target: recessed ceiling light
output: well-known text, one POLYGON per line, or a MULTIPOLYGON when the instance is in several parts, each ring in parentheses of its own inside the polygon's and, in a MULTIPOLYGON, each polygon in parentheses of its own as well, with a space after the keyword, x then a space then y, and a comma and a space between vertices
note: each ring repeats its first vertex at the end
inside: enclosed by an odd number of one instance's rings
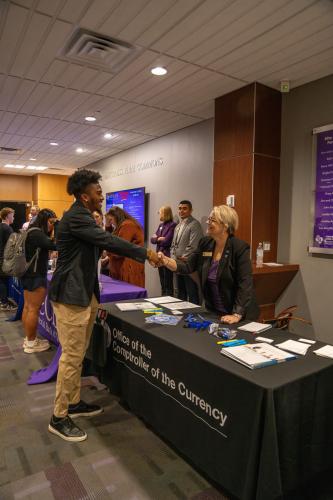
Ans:
POLYGON ((50 142, 49 144, 52 146, 57 146, 60 145, 56 142, 50 142))
POLYGON ((85 120, 89 122, 93 122, 96 121, 96 117, 92 116, 87 116, 86 115, 85 120))
POLYGON ((114 136, 110 133, 105 133, 104 136, 105 139, 110 139, 114 136))
POLYGON ((152 74, 158 76, 162 76, 168 73, 166 68, 161 66, 157 66, 157 67, 152 68, 151 71, 152 74))
POLYGON ((47 169, 49 167, 42 166, 28 165, 26 168, 30 170, 35 170, 42 171, 47 169))
POLYGON ((3 166, 5 167, 4 168, 22 169, 26 168, 25 167, 25 165, 11 164, 7 164, 3 166))
POLYGON ((77 149, 76 147, 76 152, 79 153, 83 153, 84 152, 83 148, 79 147, 77 149))
POLYGON ((36 158, 30 158, 29 161, 36 161, 36 158))

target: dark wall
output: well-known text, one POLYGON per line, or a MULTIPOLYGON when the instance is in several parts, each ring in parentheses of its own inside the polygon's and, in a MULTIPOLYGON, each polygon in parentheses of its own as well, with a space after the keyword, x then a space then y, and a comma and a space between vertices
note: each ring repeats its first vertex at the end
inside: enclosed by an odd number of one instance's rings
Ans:
POLYGON ((17 232, 22 226, 26 219, 27 202, 18 202, 4 201, 0 201, 0 210, 5 207, 9 207, 15 210, 15 213, 14 222, 12 226, 15 232, 16 231, 17 232))

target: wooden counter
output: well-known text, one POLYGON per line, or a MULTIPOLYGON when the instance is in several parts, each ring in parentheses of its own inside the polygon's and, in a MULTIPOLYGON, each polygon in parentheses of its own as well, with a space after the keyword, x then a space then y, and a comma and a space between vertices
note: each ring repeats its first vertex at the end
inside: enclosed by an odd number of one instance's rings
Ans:
POLYGON ((268 266, 264 264, 263 267, 258 268, 254 263, 252 268, 253 272, 253 278, 257 301, 261 311, 260 315, 260 319, 267 319, 275 316, 275 303, 297 273, 299 269, 299 265, 295 264, 284 264, 281 266, 268 266))

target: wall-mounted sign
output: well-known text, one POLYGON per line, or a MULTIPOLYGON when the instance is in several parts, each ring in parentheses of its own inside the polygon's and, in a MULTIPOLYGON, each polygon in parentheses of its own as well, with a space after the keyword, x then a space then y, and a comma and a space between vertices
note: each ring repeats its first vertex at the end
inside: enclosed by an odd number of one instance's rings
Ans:
POLYGON ((144 160, 135 164, 131 164, 111 170, 109 174, 110 179, 119 176, 132 174, 137 172, 141 172, 146 170, 155 168, 160 167, 165 165, 164 158, 160 157, 159 158, 150 160, 144 160))
POLYGON ((315 138, 316 156, 315 154, 316 168, 315 197, 313 232, 313 243, 309 250, 310 253, 320 253, 333 254, 333 124, 327 126, 318 128, 313 130, 315 138))

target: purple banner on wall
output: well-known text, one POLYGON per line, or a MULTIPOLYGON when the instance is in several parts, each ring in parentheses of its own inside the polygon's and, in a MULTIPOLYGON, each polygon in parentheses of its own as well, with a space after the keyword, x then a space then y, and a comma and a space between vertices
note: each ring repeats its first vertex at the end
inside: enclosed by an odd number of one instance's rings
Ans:
POLYGON ((314 228, 313 239, 313 246, 319 248, 333 249, 333 130, 330 130, 317 133, 316 175, 314 228))

